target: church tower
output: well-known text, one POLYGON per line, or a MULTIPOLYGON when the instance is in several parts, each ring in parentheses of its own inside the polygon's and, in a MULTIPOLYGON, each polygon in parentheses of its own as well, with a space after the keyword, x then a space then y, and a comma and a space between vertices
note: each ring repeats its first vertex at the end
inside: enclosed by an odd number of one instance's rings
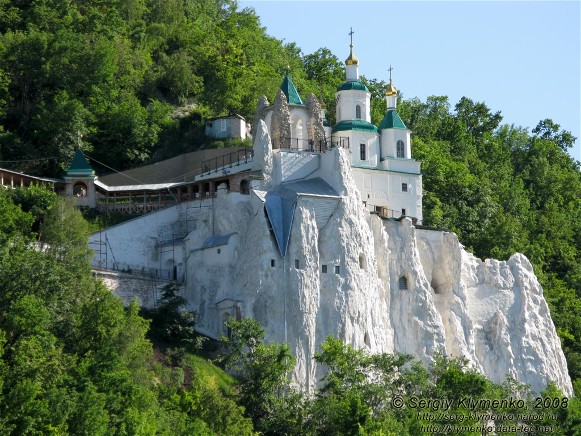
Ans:
POLYGON ((351 38, 349 57, 345 60, 345 82, 337 88, 336 97, 336 123, 331 130, 334 142, 344 142, 348 140, 352 153, 352 164, 364 166, 376 166, 379 158, 378 135, 378 128, 371 123, 371 115, 370 106, 371 94, 368 89, 359 79, 359 62, 353 51, 353 29, 349 34, 351 38))
POLYGON ((96 208, 96 202, 95 181, 97 178, 94 171, 81 150, 77 149, 70 166, 67 170, 65 178, 66 188, 66 196, 75 197, 77 206, 81 207, 96 208))
POLYGON ((382 162, 387 158, 411 159, 411 133, 397 112, 396 108, 397 102, 397 90, 393 84, 391 74, 392 69, 390 65, 389 71, 390 73, 390 79, 385 98, 387 105, 386 113, 379 127, 381 135, 381 150, 382 162))

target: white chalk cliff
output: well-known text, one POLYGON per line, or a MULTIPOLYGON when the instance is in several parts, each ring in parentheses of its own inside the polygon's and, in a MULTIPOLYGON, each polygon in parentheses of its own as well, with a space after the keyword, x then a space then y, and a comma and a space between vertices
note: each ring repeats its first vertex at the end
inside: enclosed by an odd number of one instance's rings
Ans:
POLYGON ((316 156, 318 168, 299 183, 284 181, 284 163, 298 155, 272 149, 265 124, 261 121, 255 136, 255 169, 263 171, 263 178, 251 195, 219 192, 212 208, 203 209, 197 217, 196 228, 184 241, 187 264, 186 295, 198 316, 200 330, 214 336, 223 332, 223 321, 234 316, 253 317, 263 325, 269 340, 288 343, 297 360, 295 378, 303 387, 312 388, 322 374, 313 357, 327 336, 332 334, 357 348, 364 348, 371 352, 403 352, 427 362, 439 351, 451 356, 463 356, 492 381, 501 382, 509 375, 540 392, 552 380, 567 394, 573 393, 565 359, 542 290, 526 257, 517 253, 507 261, 481 260, 466 252, 454 233, 415 227, 410 219, 388 220, 368 212, 364 207, 352 177, 347 150, 336 148, 316 156), (276 227, 273 209, 269 212, 269 198, 275 198, 282 210, 290 210, 290 220, 282 213, 280 221, 291 232, 287 240, 280 239, 284 232, 276 227))

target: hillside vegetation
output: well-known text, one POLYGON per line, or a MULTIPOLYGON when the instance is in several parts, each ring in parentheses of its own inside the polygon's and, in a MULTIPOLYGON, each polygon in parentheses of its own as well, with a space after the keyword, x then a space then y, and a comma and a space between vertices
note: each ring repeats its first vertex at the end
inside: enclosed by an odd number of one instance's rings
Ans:
MULTIPOLYGON (((0 166, 40 175, 58 176, 67 167, 77 146, 106 166, 122 169, 195 149, 205 117, 237 112, 251 121, 259 94, 273 98, 288 64, 303 98, 312 91, 326 103, 330 114, 334 113, 334 91, 344 76, 341 61, 325 47, 306 55, 293 43, 284 43, 267 35, 253 9, 238 10, 235 1, 173 0, 40 0, 32 1, 0 0, 0 166)), ((144 337, 149 328, 134 306, 126 309, 91 277, 84 254, 84 225, 71 208, 40 189, 0 192, 0 390, 0 428, 3 433, 101 434, 78 427, 85 424, 106 434, 153 433, 179 434, 195 428, 197 433, 251 432, 250 421, 261 431, 310 425, 315 431, 350 434, 346 428, 365 428, 366 417, 384 417, 383 424, 367 430, 414 434, 407 415, 394 415, 377 406, 388 401, 370 395, 371 386, 351 377, 363 373, 326 357, 319 357, 342 373, 322 395, 337 395, 307 410, 303 398, 291 392, 277 373, 268 387, 265 373, 253 369, 258 387, 266 389, 268 398, 245 397, 248 391, 227 395, 213 383, 185 386, 173 372, 153 363, 151 343, 144 337), (206 395, 221 403, 229 415, 215 418, 203 406, 206 395), (345 428, 336 429, 331 417, 353 418, 345 428), (37 239, 51 241, 46 250, 33 249, 37 239), (307 421, 290 422, 295 411, 307 421)), ((567 153, 575 138, 550 119, 541 120, 532 130, 512 125, 485 105, 465 97, 456 103, 443 96, 433 96, 424 101, 415 99, 399 101, 398 112, 413 133, 413 156, 422 162, 424 189, 424 224, 447 228, 457 233, 461 242, 478 256, 505 259, 516 251, 528 255, 542 284, 566 357, 577 395, 581 394, 581 169, 567 153)), ((373 95, 372 121, 378 125, 384 113, 385 82, 363 78, 373 95)), ((437 387, 444 370, 436 365, 421 381, 437 387)), ((328 346, 343 363, 355 357, 331 342, 328 346)), ((562 434, 574 434, 575 419, 562 417, 562 434)), ((438 364, 472 374, 460 363, 443 360, 438 364)), ((263 349, 265 359, 284 355, 284 350, 263 349)), ((449 383, 448 396, 459 386, 449 383)), ((368 359, 356 364, 370 365, 368 359)))

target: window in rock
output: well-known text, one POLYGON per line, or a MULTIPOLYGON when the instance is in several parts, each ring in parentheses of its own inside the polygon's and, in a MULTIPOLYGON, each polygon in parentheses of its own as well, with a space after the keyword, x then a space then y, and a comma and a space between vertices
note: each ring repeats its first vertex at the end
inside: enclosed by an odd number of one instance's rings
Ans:
POLYGON ((398 140, 397 143, 397 157, 400 158, 405 158, 405 150, 404 143, 402 140, 398 140))
POLYGON ((275 259, 271 259, 270 263, 271 267, 275 267, 275 259))
POLYGON ((360 269, 366 270, 366 259, 364 254, 360 254, 359 257, 359 261, 360 269))
POLYGON ((299 259, 295 259, 295 267, 296 269, 300 269, 300 264, 299 259))
POLYGON ((399 289, 402 290, 408 290, 408 281, 406 276, 401 276, 399 279, 399 289))
POLYGON ((226 337, 231 338, 232 334, 231 328, 228 325, 228 323, 231 319, 231 314, 229 313, 224 313, 223 316, 223 333, 224 333, 226 337))
POLYGON ((242 180, 240 183, 240 192, 245 195, 249 195, 249 181, 247 180, 242 180))
POLYGON ((327 273, 328 271, 327 265, 322 265, 322 273, 327 273))
POLYGON ((340 274, 340 266, 336 265, 334 269, 335 273, 336 274, 340 274))

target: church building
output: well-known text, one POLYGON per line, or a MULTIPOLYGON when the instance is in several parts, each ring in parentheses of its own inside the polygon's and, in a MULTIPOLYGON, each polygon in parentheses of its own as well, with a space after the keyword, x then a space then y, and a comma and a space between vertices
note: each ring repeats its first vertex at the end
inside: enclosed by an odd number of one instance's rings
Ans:
POLYGON ((419 162, 412 158, 410 131, 397 112, 397 90, 393 84, 390 71, 390 81, 385 95, 386 105, 385 115, 379 127, 371 124, 371 92, 359 79, 359 62, 353 51, 351 42, 349 56, 345 62, 345 80, 336 90, 336 123, 331 127, 326 119, 324 106, 311 94, 305 105, 287 71, 274 104, 270 106, 264 96, 259 102, 255 124, 260 119, 265 120, 274 148, 320 152, 326 148, 339 146, 349 148, 351 155, 352 174, 367 210, 392 218, 407 216, 422 222, 422 179, 419 162))

